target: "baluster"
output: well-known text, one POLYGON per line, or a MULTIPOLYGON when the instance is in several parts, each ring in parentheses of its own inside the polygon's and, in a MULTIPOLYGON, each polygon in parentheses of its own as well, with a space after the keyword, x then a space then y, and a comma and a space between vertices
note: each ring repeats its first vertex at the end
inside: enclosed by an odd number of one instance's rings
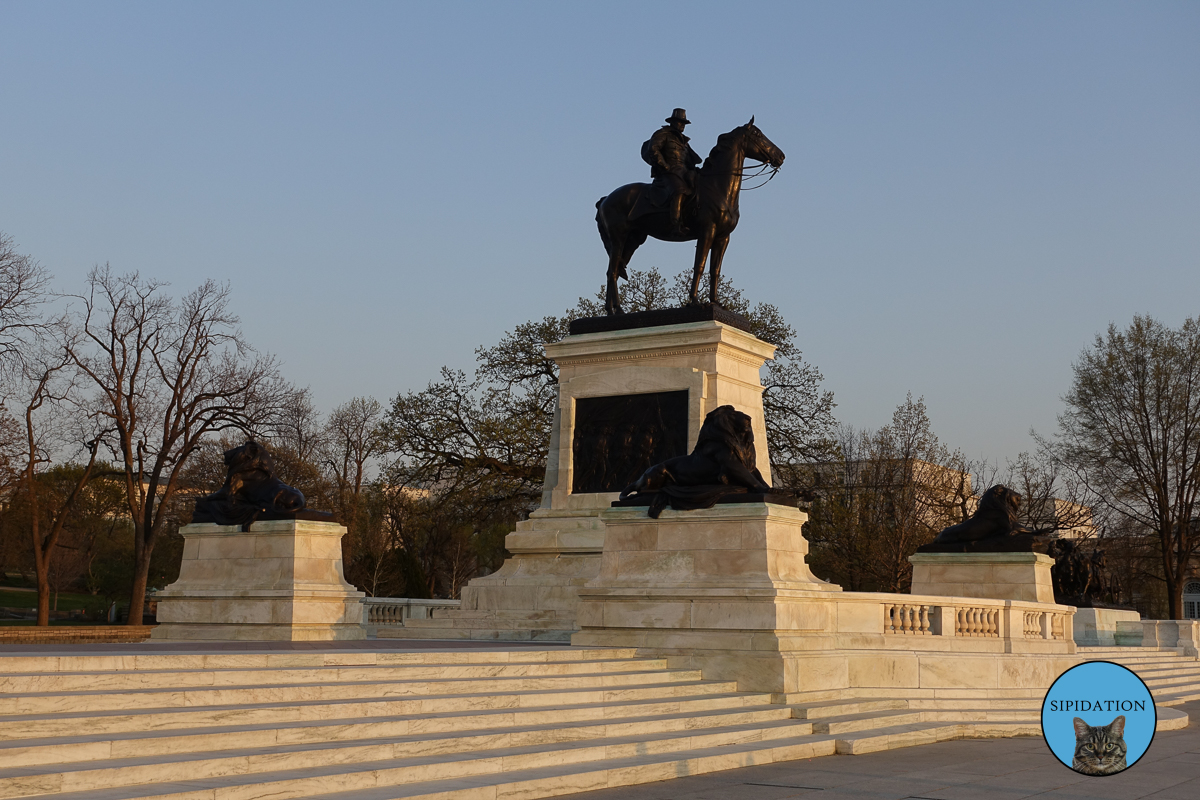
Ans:
POLYGON ((927 635, 930 631, 929 614, 929 607, 923 604, 920 608, 920 632, 927 635))

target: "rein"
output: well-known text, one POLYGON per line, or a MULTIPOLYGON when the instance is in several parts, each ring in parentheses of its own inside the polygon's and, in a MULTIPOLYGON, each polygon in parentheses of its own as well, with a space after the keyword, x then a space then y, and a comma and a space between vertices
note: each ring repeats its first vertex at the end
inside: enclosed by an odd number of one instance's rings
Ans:
POLYGON ((758 178, 770 170, 770 175, 761 183, 753 187, 742 187, 740 191, 750 191, 761 188, 771 181, 779 173, 780 167, 771 167, 767 161, 749 168, 752 169, 757 169, 757 172, 749 173, 744 169, 740 171, 744 181, 747 176, 750 178, 758 178))

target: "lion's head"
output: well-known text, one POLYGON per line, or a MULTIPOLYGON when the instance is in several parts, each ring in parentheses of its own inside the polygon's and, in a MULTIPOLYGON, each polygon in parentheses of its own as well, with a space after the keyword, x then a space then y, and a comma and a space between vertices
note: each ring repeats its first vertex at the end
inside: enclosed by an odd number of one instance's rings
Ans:
POLYGON ((224 460, 227 470, 227 485, 232 493, 236 493, 245 486, 252 486, 270 480, 275 473, 275 467, 273 459, 269 452, 264 446, 253 440, 248 440, 244 445, 225 451, 224 460))
POLYGON ((737 459, 748 468, 755 468, 757 461, 751 416, 737 410, 731 404, 718 407, 707 415, 698 436, 697 447, 710 440, 721 443, 728 447, 737 459))
POLYGON ((994 521, 1003 525, 1010 531, 1020 527, 1018 521, 1018 514, 1022 497, 1018 493, 1003 485, 994 485, 983 494, 977 511, 974 516, 994 521))

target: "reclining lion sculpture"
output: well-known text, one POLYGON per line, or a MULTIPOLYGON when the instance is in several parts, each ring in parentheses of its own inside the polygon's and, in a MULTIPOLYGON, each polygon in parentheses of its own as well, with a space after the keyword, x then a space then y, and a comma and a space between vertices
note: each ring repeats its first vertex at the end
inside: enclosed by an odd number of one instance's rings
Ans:
POLYGON ((672 458, 648 468, 640 477, 621 492, 620 499, 625 500, 640 494, 653 494, 648 515, 656 519, 667 504, 678 510, 710 508, 724 495, 749 492, 770 494, 773 490, 765 481, 756 466, 756 455, 751 418, 730 405, 719 407, 707 415, 699 433, 697 443, 691 454, 672 458))
POLYGON ((984 493, 974 514, 963 522, 943 529, 934 540, 934 544, 945 544, 977 541, 1004 537, 1019 534, 1031 534, 1035 532, 1022 526, 1018 520, 1021 497, 1018 493, 1003 485, 994 485, 984 493))
POLYGON ((286 484, 276 476, 274 461, 266 447, 251 439, 242 446, 225 451, 224 460, 227 470, 226 482, 218 491, 197 500, 192 519, 192 523, 214 523, 222 525, 247 525, 262 517, 288 518, 305 511, 305 497, 300 491, 286 484))

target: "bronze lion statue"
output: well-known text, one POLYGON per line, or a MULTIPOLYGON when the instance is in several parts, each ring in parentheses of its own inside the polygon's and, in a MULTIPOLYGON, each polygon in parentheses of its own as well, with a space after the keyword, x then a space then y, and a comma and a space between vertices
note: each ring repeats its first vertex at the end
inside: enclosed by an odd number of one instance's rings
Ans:
POLYGON ((286 484, 276 476, 274 461, 266 447, 251 439, 243 445, 224 452, 224 462, 227 468, 226 482, 218 491, 197 500, 192 519, 192 523, 214 523, 222 525, 247 525, 264 515, 271 516, 292 515, 305 509, 305 497, 300 491, 286 484))
POLYGON ((1034 532, 1020 525, 1018 521, 1018 513, 1022 497, 1018 493, 1002 485, 994 485, 983 494, 976 512, 961 523, 945 528, 934 538, 934 544, 946 544, 978 541, 1034 532))
POLYGON ((668 502, 675 509, 711 508, 723 495, 738 492, 772 493, 772 489, 765 481, 756 466, 756 455, 751 417, 726 404, 707 414, 699 434, 695 448, 691 454, 672 458, 651 467, 620 493, 621 501, 639 494, 656 493, 651 502, 649 516, 657 518, 668 502))

